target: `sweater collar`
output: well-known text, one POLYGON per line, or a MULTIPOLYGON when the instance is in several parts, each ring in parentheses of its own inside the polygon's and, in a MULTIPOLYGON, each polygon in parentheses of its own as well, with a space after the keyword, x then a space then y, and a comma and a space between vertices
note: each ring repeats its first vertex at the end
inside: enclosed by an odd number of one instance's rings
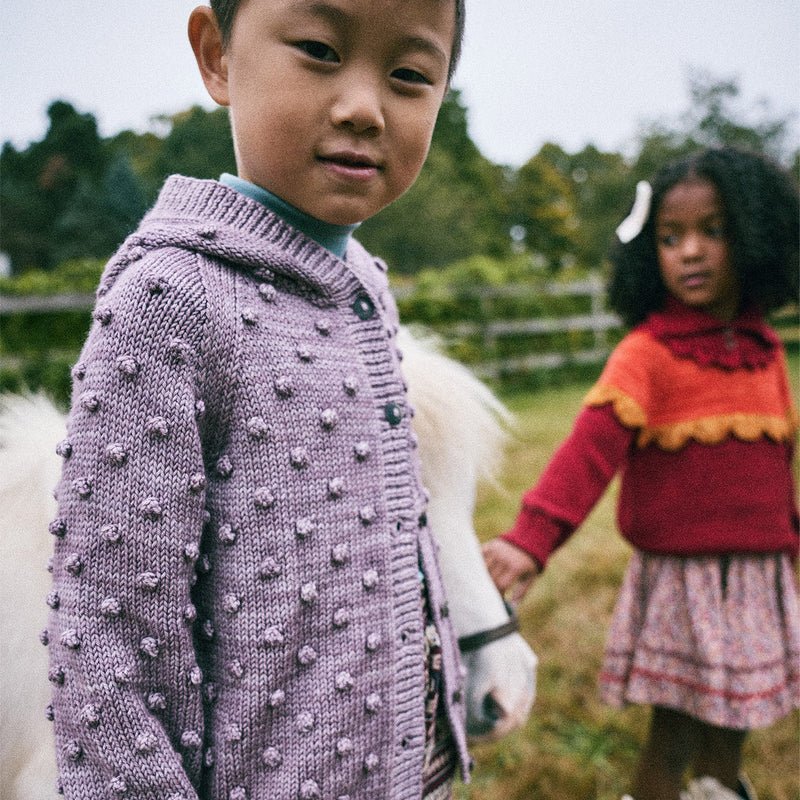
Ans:
POLYGON ((727 370, 763 368, 773 361, 780 348, 780 340, 765 322, 760 312, 756 308, 747 309, 731 322, 725 322, 702 311, 688 307, 670 296, 662 310, 652 313, 639 327, 667 346, 675 356, 692 360, 701 366, 712 366, 727 370))
POLYGON ((171 245, 225 260, 266 280, 272 280, 277 273, 290 281, 303 283, 323 305, 350 296, 365 289, 375 297, 381 296, 386 284, 386 265, 369 255, 355 238, 350 238, 343 260, 264 205, 217 181, 201 180, 174 175, 166 179, 155 205, 145 216, 136 232, 127 238, 119 250, 111 268, 107 268, 98 291, 106 293, 120 272, 147 249, 171 245))
POLYGON ((287 222, 332 252, 338 257, 344 259, 351 235, 360 225, 336 225, 322 221, 303 212, 265 189, 231 174, 223 173, 220 178, 220 182, 262 204, 280 216, 287 222))

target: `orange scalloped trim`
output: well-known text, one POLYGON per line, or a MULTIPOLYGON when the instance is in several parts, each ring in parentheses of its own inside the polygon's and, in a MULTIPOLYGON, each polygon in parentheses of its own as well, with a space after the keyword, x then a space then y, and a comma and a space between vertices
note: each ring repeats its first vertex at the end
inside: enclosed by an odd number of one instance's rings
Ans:
POLYGON ((708 445, 719 444, 730 436, 746 442, 753 442, 764 436, 775 441, 790 441, 798 429, 798 413, 796 408, 789 408, 785 417, 740 413, 707 417, 695 420, 689 420, 653 428, 647 427, 646 413, 634 399, 612 386, 600 385, 593 388, 586 397, 584 405, 591 406, 613 405, 615 415, 625 427, 641 429, 636 444, 641 448, 652 442, 665 451, 678 451, 691 440, 708 445))
POLYGON ((647 422, 646 414, 640 405, 631 397, 620 390, 610 385, 598 384, 591 389, 584 401, 585 406, 599 407, 609 404, 613 405, 614 413, 618 420, 626 427, 633 429, 645 427, 647 422))
POLYGON ((745 442, 754 442, 764 436, 774 441, 789 441, 792 435, 792 427, 788 418, 741 414, 732 414, 687 421, 652 429, 642 429, 636 444, 641 448, 652 441, 665 451, 676 451, 685 446, 689 440, 694 440, 702 444, 711 445, 719 444, 730 436, 745 442))

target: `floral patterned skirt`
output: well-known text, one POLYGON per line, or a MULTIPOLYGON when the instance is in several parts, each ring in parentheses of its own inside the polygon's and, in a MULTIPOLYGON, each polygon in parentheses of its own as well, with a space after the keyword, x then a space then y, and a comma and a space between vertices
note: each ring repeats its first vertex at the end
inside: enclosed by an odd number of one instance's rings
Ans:
POLYGON ((742 730, 767 726, 800 706, 800 618, 796 575, 786 554, 735 555, 720 557, 684 557, 651 555, 636 551, 632 556, 613 615, 600 676, 600 696, 603 701, 618 708, 628 702, 663 706, 679 710, 713 725, 742 730))
POLYGON ((442 678, 441 640, 428 608, 427 593, 423 588, 422 596, 425 625, 425 657, 426 679, 425 712, 426 737, 425 756, 423 767, 423 800, 451 800, 454 777, 457 764, 457 751, 443 705, 440 701, 442 678))

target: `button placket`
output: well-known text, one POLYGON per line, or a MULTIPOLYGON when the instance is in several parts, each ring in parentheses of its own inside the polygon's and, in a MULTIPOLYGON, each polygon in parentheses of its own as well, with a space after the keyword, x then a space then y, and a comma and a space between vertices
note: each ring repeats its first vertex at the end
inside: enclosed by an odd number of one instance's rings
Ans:
POLYGON ((391 401, 384 406, 384 417, 390 426, 394 427, 400 424, 404 415, 403 409, 397 404, 391 401))
POLYGON ((353 311, 360 320, 366 321, 372 318, 375 313, 375 305, 367 293, 361 293, 355 299, 351 307, 353 311))

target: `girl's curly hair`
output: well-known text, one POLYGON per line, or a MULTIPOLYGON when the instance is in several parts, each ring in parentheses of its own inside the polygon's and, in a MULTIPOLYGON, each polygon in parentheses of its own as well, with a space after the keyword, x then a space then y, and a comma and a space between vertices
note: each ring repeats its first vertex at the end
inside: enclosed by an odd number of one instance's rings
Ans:
POLYGON ((667 292, 660 275, 655 234, 655 217, 666 193, 677 184, 691 178, 706 179, 716 187, 724 210, 726 231, 733 267, 741 282, 741 308, 756 306, 766 313, 797 299, 800 262, 798 255, 799 211, 797 187, 788 173, 762 155, 730 147, 707 149, 672 163, 661 170, 652 183, 653 194, 647 220, 641 232, 627 244, 616 241, 611 253, 613 271, 609 287, 609 304, 629 326, 643 321, 650 312, 662 308, 667 292))

